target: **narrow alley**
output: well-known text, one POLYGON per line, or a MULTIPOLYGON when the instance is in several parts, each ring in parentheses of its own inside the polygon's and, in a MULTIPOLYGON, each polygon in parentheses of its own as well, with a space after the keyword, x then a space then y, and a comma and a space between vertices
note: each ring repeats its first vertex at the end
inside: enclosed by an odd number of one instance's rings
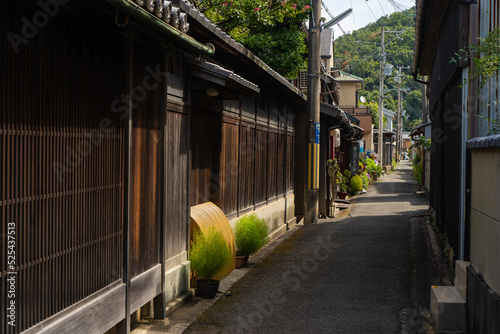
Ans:
POLYGON ((339 220, 323 220, 321 224, 302 227, 291 237, 280 245, 258 265, 232 287, 231 291, 202 315, 188 328, 187 333, 211 332, 238 333, 410 333, 414 332, 425 333, 429 330, 424 312, 412 314, 412 309, 428 305, 429 295, 428 291, 433 274, 432 267, 428 259, 428 249, 423 226, 423 217, 427 209, 425 197, 417 194, 409 163, 402 162, 397 170, 371 186, 367 194, 358 197, 355 201, 355 206, 349 217, 339 220))

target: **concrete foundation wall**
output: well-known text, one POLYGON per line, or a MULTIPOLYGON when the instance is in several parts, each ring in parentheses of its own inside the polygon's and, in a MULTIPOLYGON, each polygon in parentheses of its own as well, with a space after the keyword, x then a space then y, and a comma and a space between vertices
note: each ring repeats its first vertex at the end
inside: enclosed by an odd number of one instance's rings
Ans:
POLYGON ((471 264, 475 270, 484 277, 484 281, 489 285, 494 292, 498 294, 500 291, 500 267, 498 260, 500 257, 500 207, 499 203, 500 195, 500 148, 483 148, 472 150, 472 155, 471 216, 471 264))
POLYGON ((180 297, 189 290, 190 284, 190 263, 187 259, 187 253, 181 253, 178 257, 166 261, 166 266, 167 268, 165 274, 166 291, 166 295, 165 299, 167 304, 171 302, 180 297))

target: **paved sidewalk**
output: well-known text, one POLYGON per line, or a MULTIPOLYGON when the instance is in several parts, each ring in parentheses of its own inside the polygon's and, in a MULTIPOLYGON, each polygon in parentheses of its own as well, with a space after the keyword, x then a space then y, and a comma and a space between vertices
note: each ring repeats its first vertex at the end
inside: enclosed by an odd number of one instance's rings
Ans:
MULTIPOLYGON (((295 233, 280 244, 256 266, 231 287, 231 291, 197 318, 183 333, 393 333, 432 333, 429 323, 429 315, 425 308, 429 303, 430 284, 436 282, 435 272, 429 260, 430 249, 424 223, 427 212, 427 199, 422 195, 417 195, 409 163, 402 163, 398 170, 384 177, 381 182, 372 185, 366 194, 356 198, 354 208, 348 218, 324 220, 319 224, 297 229, 295 233)), ((199 301, 194 300, 191 304, 174 313, 170 319, 174 322, 192 313, 199 301)))

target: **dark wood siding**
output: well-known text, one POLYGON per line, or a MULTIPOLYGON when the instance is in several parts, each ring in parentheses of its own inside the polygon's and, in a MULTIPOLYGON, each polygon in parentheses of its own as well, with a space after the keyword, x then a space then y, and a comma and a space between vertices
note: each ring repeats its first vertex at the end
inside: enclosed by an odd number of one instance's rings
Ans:
POLYGON ((459 254, 459 227, 460 218, 458 209, 460 201, 460 165, 456 158, 460 156, 461 140, 461 127, 456 125, 461 124, 461 108, 460 106, 462 99, 461 89, 457 86, 461 83, 458 79, 449 91, 443 91, 439 109, 434 115, 432 119, 432 140, 431 177, 430 206, 436 211, 436 225, 448 238, 449 243, 453 247, 455 254, 459 254))
POLYGON ((255 148, 255 126, 250 124, 245 124, 241 126, 240 139, 240 158, 239 203, 239 210, 243 210, 252 207, 254 204, 255 172, 255 157, 256 153, 255 148))
POLYGON ((0 22, 1 41, 0 78, 0 203, 1 236, 6 235, 7 222, 16 223, 16 268, 12 269, 6 267, 6 238, 0 238, 0 333, 20 332, 122 278, 122 233, 124 177, 124 123, 111 110, 111 103, 126 90, 126 79, 122 54, 127 50, 118 35, 102 31, 97 27, 77 19, 61 8, 61 13, 39 32, 37 38, 19 46, 17 55, 6 37, 7 32, 21 33, 22 16, 32 17, 35 8, 21 2, 9 3, 4 2, 0 5, 3 16, 11 19, 0 22), (17 320, 15 328, 6 326, 6 274, 9 270, 17 272, 16 292, 17 320))
POLYGON ((164 103, 165 97, 163 84, 158 85, 156 89, 147 91, 143 86, 144 77, 148 74, 145 69, 159 67, 165 71, 160 54, 142 44, 134 43, 134 67, 132 83, 132 93, 133 101, 137 103, 133 111, 131 162, 131 183, 130 187, 131 195, 130 211, 131 269, 131 276, 136 276, 159 263, 159 244, 158 240, 160 216, 160 174, 161 142, 160 115, 164 110, 164 103), (138 92, 135 96, 133 92, 138 92))
POLYGON ((256 139, 255 162, 255 203, 259 204, 266 201, 267 197, 267 173, 268 175, 267 166, 267 156, 268 148, 267 141, 267 130, 257 129, 256 132, 256 139))
POLYGON ((277 181, 276 179, 277 187, 277 194, 280 195, 285 193, 285 168, 286 142, 286 135, 283 133, 279 133, 277 139, 277 152, 276 159, 277 167, 276 165, 277 171, 277 181))
POLYGON ((236 121, 230 119, 222 122, 222 129, 220 165, 221 170, 220 177, 220 208, 228 215, 237 212, 238 208, 238 192, 239 152, 238 148, 239 130, 239 126, 236 121))
POLYGON ((278 143, 278 134, 274 132, 269 132, 268 135, 268 176, 267 189, 268 199, 274 199, 277 195, 277 177, 278 155, 277 147, 278 143))
POLYGON ((197 96, 192 98, 191 135, 191 147, 192 155, 190 185, 191 197, 190 204, 191 206, 211 201, 219 206, 219 177, 221 146, 221 114, 202 108, 203 102, 215 104, 218 109, 221 104, 211 101, 204 101, 202 97, 197 96), (197 105, 198 101, 202 105, 197 105))
POLYGON ((285 190, 287 193, 294 190, 293 184, 294 180, 294 138, 293 133, 288 132, 286 136, 286 152, 285 171, 286 175, 285 180, 285 190))
MULTIPOLYGON (((166 158, 165 169, 166 181, 166 188, 165 207, 166 207, 165 232, 166 260, 187 250, 187 221, 188 191, 187 187, 188 167, 188 158, 189 152, 187 135, 188 131, 187 114, 183 113, 169 111, 167 115, 166 158)), ((169 110, 173 104, 169 103, 169 110)))
POLYGON ((305 189, 306 177, 306 168, 307 164, 303 162, 306 156, 307 148, 305 143, 306 133, 306 112, 301 112, 295 119, 295 136, 296 140, 295 147, 295 167, 294 179, 295 201, 295 212, 297 216, 302 216, 304 212, 305 189))
MULTIPOLYGON (((468 22, 462 18, 468 17, 469 8, 468 4, 457 2, 450 2, 440 27, 438 40, 430 76, 430 99, 429 106, 431 114, 432 128, 431 173, 430 206, 436 213, 436 224, 442 233, 446 235, 451 246, 456 254, 460 254, 460 218, 459 214, 460 196, 460 190, 464 185, 460 185, 460 168, 459 157, 461 156, 462 90, 459 86, 462 82, 462 70, 460 66, 466 65, 460 62, 450 64, 449 61, 460 48, 464 47, 463 42, 468 36, 468 29, 460 29, 468 22)), ((474 122, 474 117, 470 118, 474 122)))
POLYGON ((283 197, 287 193, 293 191, 294 155, 295 136, 294 127, 294 111, 279 94, 260 94, 253 96, 233 91, 228 88, 217 97, 209 97, 198 87, 204 87, 200 79, 194 76, 191 80, 192 85, 192 136, 191 148, 193 156, 191 170, 192 205, 202 203, 210 200, 218 205, 230 219, 241 215, 283 197), (199 194, 200 189, 210 188, 217 194, 209 196, 199 194), (204 168, 211 168, 210 177, 204 172, 204 168))

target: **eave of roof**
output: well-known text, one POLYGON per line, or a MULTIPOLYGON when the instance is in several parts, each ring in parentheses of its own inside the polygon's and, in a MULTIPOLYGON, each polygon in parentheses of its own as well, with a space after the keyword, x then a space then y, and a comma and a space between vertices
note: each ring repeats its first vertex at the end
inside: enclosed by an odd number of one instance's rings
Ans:
POLYGON ((201 43, 190 36, 173 27, 172 25, 168 24, 151 13, 147 11, 131 1, 123 0, 103 0, 107 3, 129 15, 137 19, 140 24, 150 29, 158 32, 164 36, 170 38, 185 47, 200 54, 207 56, 212 56, 215 52, 214 46, 209 43, 205 44, 201 43))
POLYGON ((412 70, 414 77, 419 75, 424 76, 429 75, 431 70, 434 56, 436 50, 440 27, 444 15, 448 6, 449 0, 442 0, 438 1, 434 0, 417 0, 416 3, 417 7, 416 22, 415 31, 416 29, 416 38, 413 62, 412 70))
POLYGON ((203 61, 199 63, 194 63, 194 65, 205 70, 209 72, 230 80, 241 86, 251 90, 257 93, 260 93, 260 88, 255 84, 235 73, 235 72, 225 68, 217 64, 212 63, 207 61, 203 61))
POLYGON ((351 82, 353 81, 357 81, 364 82, 364 79, 361 78, 352 74, 343 71, 339 71, 340 75, 337 79, 338 81, 342 81, 342 80, 351 82), (346 77, 346 79, 342 79, 342 76, 346 77))

